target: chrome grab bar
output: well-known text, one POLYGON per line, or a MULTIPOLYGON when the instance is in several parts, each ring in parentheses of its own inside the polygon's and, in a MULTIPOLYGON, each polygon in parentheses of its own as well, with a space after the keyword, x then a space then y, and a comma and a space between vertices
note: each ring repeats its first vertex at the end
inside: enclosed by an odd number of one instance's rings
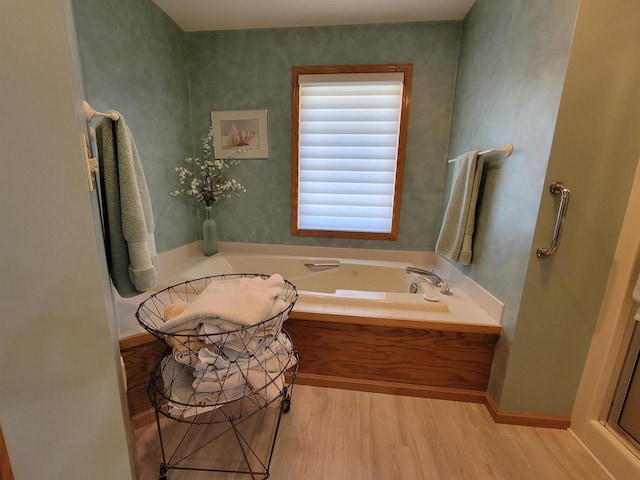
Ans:
POLYGON ((558 248, 566 216, 569 200, 570 190, 561 182, 552 182, 550 186, 550 190, 552 194, 561 194, 561 198, 553 234, 552 241, 550 247, 540 247, 537 251, 537 257, 541 258, 545 258, 555 253, 558 248))
POLYGON ((339 263, 305 263, 304 266, 308 268, 337 268, 339 267, 339 263))

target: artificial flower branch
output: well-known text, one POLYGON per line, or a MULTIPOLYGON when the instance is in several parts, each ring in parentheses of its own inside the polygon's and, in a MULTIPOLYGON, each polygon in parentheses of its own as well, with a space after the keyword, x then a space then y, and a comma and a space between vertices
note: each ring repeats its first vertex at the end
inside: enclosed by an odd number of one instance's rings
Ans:
POLYGON ((212 130, 201 142, 203 149, 203 160, 196 158, 187 158, 183 161, 189 165, 193 165, 192 169, 181 166, 174 168, 178 173, 178 182, 183 187, 169 193, 172 197, 184 194, 194 196, 198 202, 202 203, 206 206, 210 206, 216 201, 222 198, 226 198, 246 192, 246 188, 234 179, 225 179, 225 172, 231 165, 238 164, 238 160, 232 158, 247 151, 243 148, 238 149, 229 156, 223 159, 215 159, 213 153, 214 146, 212 130))

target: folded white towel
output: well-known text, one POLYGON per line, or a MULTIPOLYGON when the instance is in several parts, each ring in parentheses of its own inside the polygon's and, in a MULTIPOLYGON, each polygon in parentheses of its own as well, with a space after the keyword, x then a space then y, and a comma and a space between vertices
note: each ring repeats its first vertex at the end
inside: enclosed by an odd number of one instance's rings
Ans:
POLYGON ((197 365, 199 361, 198 358, 197 351, 186 350, 186 351, 182 350, 178 350, 174 349, 173 352, 174 359, 179 363, 193 367, 197 365))
POLYGON ((281 395, 284 389, 285 381, 284 371, 285 371, 296 365, 296 359, 293 355, 293 348, 287 336, 282 334, 277 337, 266 347, 262 353, 251 358, 249 362, 249 367, 246 373, 246 378, 251 387, 251 391, 260 395, 269 403, 281 395))
POLYGON ((271 402, 281 395, 284 389, 284 374, 272 374, 268 372, 262 371, 249 370, 247 376, 247 380, 251 387, 252 392, 256 393, 263 397, 267 403, 271 402))
POLYGON ((201 377, 194 379, 192 383, 193 390, 198 393, 219 393, 220 401, 222 402, 234 400, 244 395, 248 388, 244 375, 239 371, 230 375, 226 375, 222 372, 218 370, 211 370, 206 380, 201 377), (215 375, 219 371, 219 378, 215 375))
POLYGON ((253 393, 264 399, 266 404, 271 402, 281 395, 285 387, 285 379, 284 372, 294 366, 297 360, 293 353, 293 347, 287 335, 281 333, 276 336, 265 338, 260 349, 253 355, 243 357, 236 360, 231 360, 206 348, 199 349, 194 369, 177 362, 175 358, 176 352, 163 360, 163 378, 169 405, 169 413, 174 417, 185 418, 214 410, 222 405, 239 399, 253 393))
MULTIPOLYGON (((194 370, 194 376, 195 378, 205 382, 221 382, 228 376, 236 374, 241 371, 240 366, 236 363, 231 363, 228 368, 219 369, 213 368, 210 364, 207 368, 194 370)), ((246 367, 244 370, 246 371, 246 367)))
POLYGON ((287 337, 283 335, 265 339, 260 350, 251 355, 247 355, 236 359, 229 359, 228 352, 216 353, 204 348, 198 352, 197 362, 190 365, 194 366, 193 376, 208 381, 219 381, 228 375, 241 371, 245 373, 250 370, 263 371, 275 373, 280 373, 295 365, 295 358, 292 354, 293 348, 287 337))
POLYGON ((213 345, 213 349, 219 353, 223 354, 228 360, 236 360, 240 357, 246 357, 257 351, 265 338, 255 335, 253 331, 236 331, 228 333, 220 333, 220 326, 212 325, 206 322, 201 325, 199 330, 204 339, 206 344, 213 345))
POLYGON ((192 387, 192 377, 189 372, 190 368, 177 363, 171 354, 163 359, 162 364, 162 374, 165 387, 165 396, 169 399, 168 404, 168 411, 170 415, 179 418, 185 418, 211 411, 218 407, 213 400, 210 394, 203 393, 198 394, 192 387))
POLYGON ((225 377, 239 372, 242 370, 247 371, 247 361, 242 362, 232 361, 207 349, 202 349, 199 353, 198 363, 194 367, 193 375, 196 379, 200 379, 204 381, 223 381, 225 377))
POLYGON ((245 277, 238 279, 212 281, 181 314, 161 325, 160 330, 164 332, 174 332, 185 329, 196 328, 202 323, 207 323, 214 325, 229 323, 245 326, 253 326, 269 318, 278 298, 283 293, 284 281, 280 275, 275 274, 265 280, 260 277, 245 277))
POLYGON ((279 374, 295 365, 295 358, 293 355, 293 348, 290 341, 286 335, 281 334, 276 337, 266 342, 262 349, 248 359, 248 370, 273 373, 279 374))
POLYGON ((278 324, 287 319, 279 319, 275 317, 282 312, 287 308, 287 304, 281 297, 276 297, 273 302, 270 312, 267 314, 266 319, 275 318, 273 324, 278 324))
POLYGON ((206 320, 201 323, 198 329, 199 338, 203 339, 206 344, 213 344, 220 350, 224 348, 233 348, 239 351, 244 350, 251 354, 259 349, 265 339, 275 337, 280 333, 283 322, 287 319, 277 315, 287 309, 287 304, 278 297, 274 302, 271 312, 269 313, 268 320, 254 327, 246 328, 242 328, 238 325, 228 324, 215 324, 206 320))
POLYGON ((221 370, 226 371, 231 369, 233 364, 236 370, 238 369, 237 362, 232 362, 207 348, 203 348, 198 353, 198 362, 195 367, 194 372, 194 376, 202 376, 206 370, 221 370))

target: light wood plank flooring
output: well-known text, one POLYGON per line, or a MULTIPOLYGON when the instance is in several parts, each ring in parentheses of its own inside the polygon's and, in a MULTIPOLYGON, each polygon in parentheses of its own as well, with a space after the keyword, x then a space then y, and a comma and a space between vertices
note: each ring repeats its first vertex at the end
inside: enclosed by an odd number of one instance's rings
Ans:
MULTIPOLYGON (((270 470, 272 480, 481 480, 485 479, 516 480, 606 480, 611 478, 598 465, 568 431, 495 424, 483 405, 296 385, 293 390, 291 411, 283 415, 270 470)), ((161 459, 156 422, 136 430, 135 435, 138 480, 158 479, 158 469, 161 459)), ((168 480, 243 480, 252 476, 203 472, 170 470, 168 480)), ((257 445, 268 446, 268 442, 257 438, 257 432, 272 428, 261 429, 260 422, 269 423, 277 409, 267 408, 264 419, 254 419, 244 427, 247 437, 253 437, 257 445)), ((165 441, 170 441, 176 428, 184 428, 184 424, 167 420, 162 422, 165 441)), ((219 451, 234 442, 225 440, 219 451)))

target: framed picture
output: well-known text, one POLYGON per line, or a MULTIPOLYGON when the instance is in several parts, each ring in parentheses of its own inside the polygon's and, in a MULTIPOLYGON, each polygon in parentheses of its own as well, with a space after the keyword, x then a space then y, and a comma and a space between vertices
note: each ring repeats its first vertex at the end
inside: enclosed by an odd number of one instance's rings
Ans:
POLYGON ((236 158, 257 158, 264 159, 268 158, 267 109, 254 110, 212 111, 212 123, 214 142, 214 154, 216 159, 227 158, 232 155, 236 158), (237 153, 238 149, 243 149, 243 153, 237 153))

